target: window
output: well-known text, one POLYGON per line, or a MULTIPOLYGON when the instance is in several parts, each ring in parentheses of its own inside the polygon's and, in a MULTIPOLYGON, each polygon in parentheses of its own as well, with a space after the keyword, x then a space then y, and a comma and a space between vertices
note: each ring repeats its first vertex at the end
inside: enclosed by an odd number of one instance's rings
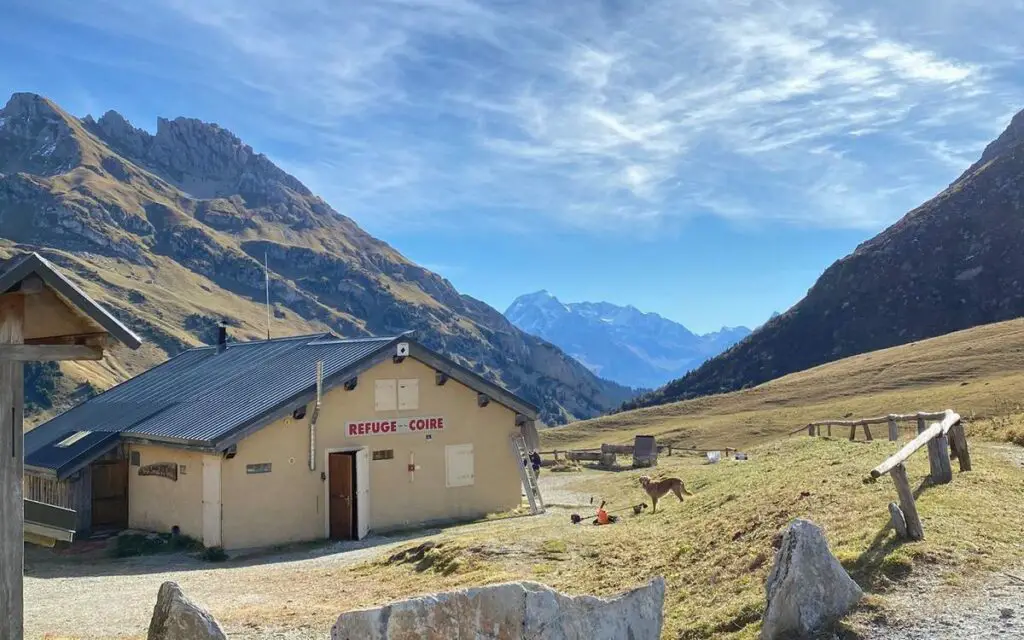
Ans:
POLYGON ((130 454, 130 462, 131 466, 136 466, 136 467, 141 465, 141 457, 140 452, 136 451, 132 451, 130 454))
POLYGON ((252 464, 246 465, 246 474, 254 474, 267 473, 271 472, 271 463, 258 463, 256 464, 252 464))
POLYGON ((446 487, 470 486, 474 484, 474 459, 473 444, 464 444, 460 445, 448 445, 445 450, 446 462, 446 487))
POLYGON ((186 475, 187 469, 186 465, 179 465, 179 475, 186 475))
POLYGON ((415 410, 419 408, 418 397, 418 379, 404 379, 398 381, 398 410, 415 410))
POLYGON ((379 460, 389 460, 394 458, 394 453, 393 449, 387 449, 383 450, 374 450, 372 453, 372 460, 376 461, 379 460))
POLYGON ((91 433, 91 431, 79 431, 57 443, 56 447, 64 448, 69 447, 80 441, 91 433))
POLYGON ((397 409, 397 400, 396 385, 397 381, 393 379, 386 380, 375 380, 375 411, 393 411, 397 409))

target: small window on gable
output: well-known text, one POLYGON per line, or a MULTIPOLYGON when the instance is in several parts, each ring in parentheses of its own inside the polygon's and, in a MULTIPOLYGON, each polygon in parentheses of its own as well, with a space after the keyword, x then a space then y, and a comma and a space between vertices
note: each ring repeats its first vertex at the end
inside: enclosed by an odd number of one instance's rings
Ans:
POLYGON ((141 466, 141 459, 140 452, 136 451, 132 451, 130 454, 130 466, 141 466))
POLYGON ((57 443, 55 447, 65 448, 69 447, 80 441, 91 433, 91 431, 78 431, 57 443))
POLYGON ((381 460, 389 460, 394 458, 394 449, 385 449, 381 450, 372 450, 372 460, 376 461, 381 460))
POLYGON ((384 380, 375 380, 375 411, 393 411, 397 409, 397 382, 394 378, 384 380))
POLYGON ((398 410, 415 410, 419 408, 419 394, 418 379, 402 379, 398 381, 398 410))

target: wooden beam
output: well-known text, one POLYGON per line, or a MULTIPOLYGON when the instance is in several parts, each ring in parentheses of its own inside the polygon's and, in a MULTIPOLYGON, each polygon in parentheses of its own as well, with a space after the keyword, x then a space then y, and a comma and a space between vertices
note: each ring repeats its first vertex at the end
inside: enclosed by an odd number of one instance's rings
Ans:
POLYGON ((897 421, 894 419, 889 419, 888 422, 889 440, 893 442, 897 441, 899 438, 899 429, 897 421))
POLYGON ((83 345, 45 345, 39 344, 31 345, 19 344, 15 345, 7 344, 0 344, 0 361, 29 362, 40 361, 93 360, 103 360, 103 351, 102 347, 83 345))
POLYGON ((949 434, 951 446, 958 458, 960 470, 962 472, 971 470, 971 461, 967 442, 962 422, 958 422, 950 428, 949 434))
POLYGON ((946 435, 940 434, 928 442, 928 448, 930 468, 930 475, 931 479, 934 484, 945 484, 952 481, 951 461, 950 460, 948 439, 946 435))
MULTIPOLYGON (((19 640, 23 637, 23 562, 24 558, 23 447, 23 365, 20 361, 0 360, 0 618, 3 622, 4 638, 19 640)), ((4 296, 0 301, 0 345, 19 345, 23 339, 24 313, 24 296, 4 296)))
POLYGON ((64 335, 41 338, 24 339, 24 344, 56 345, 60 344, 75 345, 85 345, 105 347, 110 345, 110 335, 104 332, 94 332, 90 333, 85 333, 64 335))
POLYGON ((923 530, 916 507, 915 500, 904 465, 901 463, 896 465, 889 471, 894 482, 899 498, 899 507, 905 520, 907 535, 912 540, 923 540, 923 530))
POLYGON ((937 436, 945 434, 961 417, 950 410, 941 422, 935 423, 920 434, 914 439, 870 472, 872 478, 877 478, 888 472, 896 466, 901 464, 915 452, 937 436))

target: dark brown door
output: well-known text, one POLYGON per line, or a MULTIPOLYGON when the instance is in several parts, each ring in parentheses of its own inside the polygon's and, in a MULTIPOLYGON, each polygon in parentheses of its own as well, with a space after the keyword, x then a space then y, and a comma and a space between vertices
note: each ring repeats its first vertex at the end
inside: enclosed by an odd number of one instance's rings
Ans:
POLYGON ((128 460, 93 462, 92 469, 92 517, 91 521, 93 530, 114 529, 126 529, 128 525, 128 460))
POLYGON ((354 539, 354 483, 353 479, 354 457, 352 453, 330 453, 329 458, 329 504, 330 538, 335 539, 354 539))

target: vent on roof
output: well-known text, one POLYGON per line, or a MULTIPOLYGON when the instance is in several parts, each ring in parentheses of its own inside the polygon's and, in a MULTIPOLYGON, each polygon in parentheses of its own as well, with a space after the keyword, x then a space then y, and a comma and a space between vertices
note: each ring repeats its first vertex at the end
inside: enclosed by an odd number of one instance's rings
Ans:
POLYGON ((69 447, 80 441, 91 433, 91 431, 79 431, 59 442, 55 445, 56 447, 65 448, 69 447))

